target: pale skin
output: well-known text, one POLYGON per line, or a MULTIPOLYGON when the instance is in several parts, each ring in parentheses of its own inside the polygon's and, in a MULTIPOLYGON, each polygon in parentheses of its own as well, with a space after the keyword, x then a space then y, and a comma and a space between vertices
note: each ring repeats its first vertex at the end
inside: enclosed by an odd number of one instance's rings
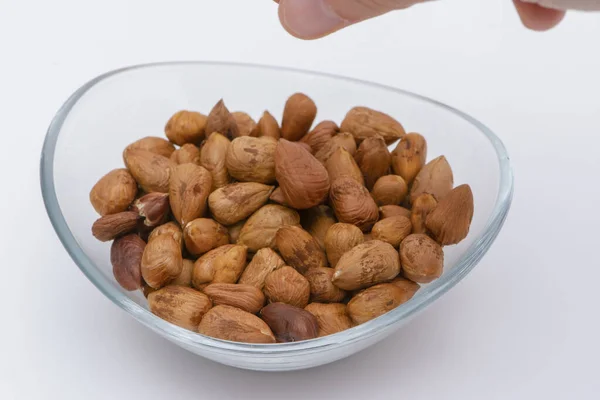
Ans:
MULTIPOLYGON (((291 34, 302 39, 315 39, 325 36, 349 26, 393 11, 407 8, 418 4, 437 0, 275 0, 279 5, 279 18, 284 28, 291 34)), ((568 10, 600 11, 600 0, 512 0, 522 22, 527 28, 537 31, 547 31, 560 23, 568 10)))

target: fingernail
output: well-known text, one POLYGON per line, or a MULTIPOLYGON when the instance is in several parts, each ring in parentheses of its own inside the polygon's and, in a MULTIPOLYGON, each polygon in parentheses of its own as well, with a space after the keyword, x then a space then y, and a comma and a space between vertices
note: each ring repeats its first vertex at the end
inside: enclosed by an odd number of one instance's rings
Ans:
POLYGON ((315 38, 325 35, 341 28, 349 24, 349 21, 345 20, 335 13, 326 0, 286 0, 281 2, 280 9, 280 14, 283 25, 289 31, 296 36, 303 38, 315 38))

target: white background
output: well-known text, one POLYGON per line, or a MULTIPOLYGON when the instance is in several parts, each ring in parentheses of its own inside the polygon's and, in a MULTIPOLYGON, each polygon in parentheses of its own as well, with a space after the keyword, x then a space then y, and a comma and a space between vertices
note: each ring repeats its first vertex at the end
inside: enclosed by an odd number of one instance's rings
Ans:
POLYGON ((561 27, 544 35, 523 30, 508 0, 443 0, 379 19, 316 42, 303 42, 290 37, 279 27, 274 4, 268 0, 144 0, 77 1, 73 0, 0 0, 0 162, 2 227, 0 231, 1 322, 0 327, 0 397, 4 399, 277 399, 336 398, 411 399, 599 399, 598 360, 600 353, 599 289, 600 205, 598 148, 600 144, 600 16, 571 14, 561 27), (49 223, 39 190, 38 161, 45 130, 58 107, 78 86, 100 73, 130 64, 184 59, 244 61, 300 67, 357 77, 403 88, 446 102, 482 120, 502 137, 512 157, 516 179, 515 202, 504 229, 483 262, 461 283, 402 330, 380 344, 344 361, 307 371, 275 374, 241 371, 206 361, 185 351, 151 333, 109 301, 83 276, 63 249, 49 223))

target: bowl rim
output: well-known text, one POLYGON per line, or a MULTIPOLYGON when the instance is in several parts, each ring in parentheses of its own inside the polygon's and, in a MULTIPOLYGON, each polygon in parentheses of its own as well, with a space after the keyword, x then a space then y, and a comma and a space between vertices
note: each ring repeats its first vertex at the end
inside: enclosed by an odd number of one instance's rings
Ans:
POLYGON ((40 181, 45 207, 54 230, 70 256, 87 278, 108 298, 143 324, 164 336, 188 348, 201 347, 218 352, 231 352, 252 355, 291 355, 300 352, 325 350, 336 346, 364 340, 381 332, 425 308, 453 287, 467 275, 488 251, 503 225, 511 206, 514 188, 514 179, 507 150, 501 140, 485 125, 469 115, 443 103, 415 93, 381 84, 333 74, 288 67, 236 62, 208 61, 171 61, 131 65, 104 73, 90 80, 75 91, 60 108, 50 123, 43 146, 40 163, 40 181), (53 168, 56 145, 61 129, 71 110, 86 93, 97 84, 115 75, 142 69, 187 66, 215 66, 265 70, 314 76, 363 85, 392 92, 434 105, 452 113, 472 124, 487 138, 496 152, 499 165, 499 188, 494 207, 481 233, 466 250, 451 271, 419 291, 420 302, 410 301, 369 322, 332 335, 295 343, 257 344, 238 343, 214 338, 181 328, 163 320, 129 298, 114 286, 113 282, 103 275, 79 245, 71 231, 61 211, 55 189, 53 168))

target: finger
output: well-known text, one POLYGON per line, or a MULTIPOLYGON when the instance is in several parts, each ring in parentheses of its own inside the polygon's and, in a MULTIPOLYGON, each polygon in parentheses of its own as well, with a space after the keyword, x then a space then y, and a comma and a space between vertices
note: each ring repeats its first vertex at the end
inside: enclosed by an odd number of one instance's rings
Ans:
POLYGON ((312 39, 319 38, 350 25, 394 10, 408 7, 425 0, 279 0, 279 16, 282 24, 287 31, 297 37, 304 39, 312 39))
POLYGON ((514 0, 514 3, 522 23, 528 28, 537 31, 546 31, 558 25, 563 19, 565 15, 565 11, 546 8, 540 6, 536 4, 528 3, 518 0, 514 0))

